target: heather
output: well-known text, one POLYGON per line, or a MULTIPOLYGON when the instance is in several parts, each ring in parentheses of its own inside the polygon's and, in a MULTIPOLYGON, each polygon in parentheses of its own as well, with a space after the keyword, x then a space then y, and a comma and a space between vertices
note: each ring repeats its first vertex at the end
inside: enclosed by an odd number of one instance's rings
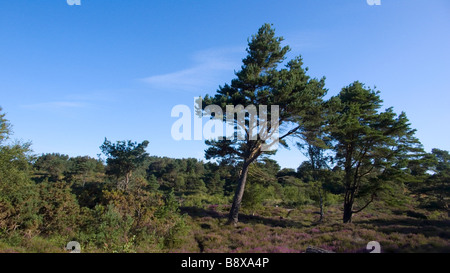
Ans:
POLYGON ((238 228, 225 224, 228 211, 226 205, 213 211, 209 209, 187 208, 183 210, 191 217, 192 225, 196 227, 190 233, 192 237, 190 243, 172 252, 192 252, 219 253, 223 252, 238 253, 303 253, 309 245, 341 253, 359 253, 366 252, 367 243, 371 241, 377 241, 381 244, 383 252, 401 253, 406 252, 449 252, 450 222, 447 215, 428 214, 426 219, 408 216, 408 206, 393 212, 385 208, 383 204, 374 204, 374 208, 357 216, 351 224, 341 224, 339 206, 332 206, 328 208, 323 221, 318 223, 317 207, 305 206, 290 212, 286 218, 287 209, 273 207, 262 210, 254 214, 242 214, 238 228))

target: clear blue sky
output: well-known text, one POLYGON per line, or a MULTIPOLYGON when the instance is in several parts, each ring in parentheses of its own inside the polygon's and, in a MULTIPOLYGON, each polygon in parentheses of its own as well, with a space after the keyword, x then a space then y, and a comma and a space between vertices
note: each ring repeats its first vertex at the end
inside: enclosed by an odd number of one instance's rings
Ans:
MULTIPOLYGON (((290 58, 301 54, 313 77, 327 76, 326 84, 330 95, 335 95, 344 86, 356 80, 378 88, 386 107, 393 106, 396 112, 405 111, 427 151, 435 147, 449 150, 450 88, 450 0, 381 0, 381 6, 368 6, 365 0, 230 0, 224 1, 202 0, 126 0, 81 0, 81 6, 68 6, 65 0, 3 0, 0 9, 0 103, 14 127, 14 138, 31 142, 35 153, 57 152, 72 155, 96 155, 105 137, 112 140, 150 140, 148 151, 151 155, 203 158, 205 146, 203 141, 173 141, 170 134, 171 126, 176 119, 170 116, 171 108, 178 104, 192 105, 193 96, 215 93, 218 86, 230 81, 244 56, 248 38, 264 23, 273 23, 277 34, 285 38, 285 43, 292 47, 290 58)), ((275 157, 283 167, 297 168, 302 159, 301 153, 294 148, 280 151, 275 157)))

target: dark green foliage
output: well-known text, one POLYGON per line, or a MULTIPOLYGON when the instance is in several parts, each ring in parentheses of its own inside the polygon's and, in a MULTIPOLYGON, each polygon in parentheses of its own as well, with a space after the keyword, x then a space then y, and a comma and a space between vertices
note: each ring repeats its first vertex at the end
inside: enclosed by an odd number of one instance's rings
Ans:
POLYGON ((7 119, 5 117, 6 113, 2 113, 2 109, 0 106, 0 144, 2 144, 2 142, 8 138, 11 133, 11 125, 7 119))
POLYGON ((155 175, 151 174, 148 179, 148 187, 150 191, 157 191, 159 189, 160 185, 155 175))
POLYGON ((81 207, 93 208, 100 203, 103 198, 103 190, 107 189, 107 184, 104 182, 88 182, 83 185, 76 185, 76 184, 72 186, 72 191, 76 196, 78 203, 81 207))
POLYGON ((281 178, 282 179, 287 176, 291 176, 295 177, 296 175, 296 171, 294 169, 288 168, 284 168, 282 169, 277 173, 277 177, 281 178))
POLYGON ((207 187, 208 189, 208 193, 213 194, 211 195, 218 194, 223 195, 224 191, 225 180, 220 178, 222 177, 221 176, 219 172, 211 172, 208 176, 206 182, 207 187))
POLYGON ((338 166, 342 167, 345 173, 343 183, 345 188, 344 209, 344 222, 350 222, 353 214, 360 211, 373 201, 379 191, 389 189, 388 184, 400 180, 409 159, 418 157, 418 153, 422 152, 420 143, 414 136, 415 131, 409 127, 408 120, 404 112, 397 116, 391 107, 380 113, 382 102, 378 92, 368 89, 358 81, 344 88, 337 96, 330 98, 328 118, 330 136, 334 145, 335 158, 338 166), (367 198, 369 199, 358 209, 354 210, 353 206, 357 198, 367 198))
POLYGON ((320 172, 320 178, 322 182, 322 185, 325 191, 330 193, 333 194, 343 194, 345 191, 345 187, 344 187, 342 182, 344 178, 344 171, 337 167, 332 170, 327 170, 320 172))
POLYGON ((263 206, 263 201, 267 199, 266 193, 267 194, 266 190, 262 185, 249 181, 248 181, 246 185, 246 191, 245 191, 242 204, 244 208, 253 210, 254 211, 262 206, 263 206))
POLYGON ((54 182, 59 181, 63 178, 63 174, 68 170, 70 165, 69 160, 69 155, 64 155, 57 153, 52 153, 50 154, 44 154, 37 158, 34 164, 36 171, 36 178, 37 182, 40 182, 47 178, 49 182, 54 182))
POLYGON ((133 223, 133 218, 130 216, 121 214, 114 204, 110 204, 106 207, 100 206, 96 206, 93 213, 94 219, 95 219, 90 227, 89 225, 90 233, 94 235, 94 240, 98 246, 108 252, 128 252, 126 246, 132 236, 131 234, 131 230, 133 223))
POLYGON ((206 192, 207 189, 206 188, 204 181, 198 176, 190 174, 191 175, 188 175, 185 181, 186 185, 186 190, 194 192, 206 192))
POLYGON ((268 160, 264 160, 250 166, 248 180, 242 203, 243 207, 247 209, 251 209, 253 211, 263 206, 265 202, 271 201, 275 201, 281 198, 283 193, 280 184, 275 176, 276 170, 279 170, 279 166, 275 165, 273 161, 268 160), (265 169, 270 168, 271 172, 266 172, 265 169))
POLYGON ((263 159, 257 162, 256 164, 258 167, 260 169, 267 174, 272 176, 276 176, 278 172, 279 172, 281 168, 280 166, 275 160, 267 158, 263 158, 263 159))
POLYGON ((29 144, 15 144, 13 145, 0 146, 0 229, 9 230, 14 230, 19 229, 25 231, 34 232, 38 225, 37 208, 39 199, 36 188, 31 179, 31 160, 29 144))
POLYGON ((426 208, 435 210, 438 209, 443 209, 449 212, 450 192, 450 155, 448 151, 437 149, 432 149, 431 153, 424 156, 422 160, 426 163, 421 165, 421 173, 423 178, 423 170, 430 172, 431 174, 426 173, 427 176, 424 181, 414 185, 414 192, 418 195, 420 203, 426 208))
POLYGON ((145 150, 149 143, 147 140, 139 144, 137 142, 127 141, 117 141, 116 145, 106 139, 100 148, 107 157, 106 164, 107 162, 106 174, 115 176, 118 181, 118 187, 127 190, 129 186, 131 177, 134 170, 141 166, 148 157, 148 155, 145 150))
POLYGON ((86 183, 91 182, 102 182, 104 178, 103 175, 105 172, 105 167, 101 161, 87 156, 77 156, 79 157, 69 158, 69 166, 67 170, 64 174, 66 178, 66 180, 84 187, 86 183))
POLYGON ((32 160, 30 145, 29 143, 21 143, 17 142, 9 145, 4 144, 3 141, 9 138, 11 125, 3 113, 0 113, 0 231, 9 232, 15 230, 20 230, 31 234, 35 232, 39 223, 37 215, 37 210, 39 197, 35 186, 31 179, 31 173, 32 169, 30 163, 32 160))
POLYGON ((205 180, 208 184, 211 178, 210 173, 206 174, 203 162, 199 161, 194 158, 179 159, 165 158, 151 157, 149 161, 150 162, 147 169, 147 180, 152 181, 156 179, 161 186, 161 189, 166 190, 173 189, 177 192, 182 193, 195 193, 208 191, 205 180))
POLYGON ((179 203, 176 199, 173 191, 169 191, 164 197, 164 205, 160 207, 159 208, 156 212, 155 215, 160 218, 164 218, 165 217, 169 214, 171 213, 178 212, 179 208, 179 203))

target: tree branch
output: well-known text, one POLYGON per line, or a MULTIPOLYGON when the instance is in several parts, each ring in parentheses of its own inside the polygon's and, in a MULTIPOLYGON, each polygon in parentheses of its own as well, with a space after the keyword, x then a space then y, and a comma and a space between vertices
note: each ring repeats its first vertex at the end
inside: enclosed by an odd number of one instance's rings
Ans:
POLYGON ((297 132, 299 128, 300 130, 301 126, 300 125, 298 126, 293 129, 292 129, 284 135, 278 139, 280 139, 280 140, 284 138, 297 132))
POLYGON ((374 192, 371 197, 371 201, 370 199, 363 207, 358 210, 354 211, 352 211, 352 214, 355 214, 361 212, 363 210, 370 204, 374 201, 375 196, 374 192))

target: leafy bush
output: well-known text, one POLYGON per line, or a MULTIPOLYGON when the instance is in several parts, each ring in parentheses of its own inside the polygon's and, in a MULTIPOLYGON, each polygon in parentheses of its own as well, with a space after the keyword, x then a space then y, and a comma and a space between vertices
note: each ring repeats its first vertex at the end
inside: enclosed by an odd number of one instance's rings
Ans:
POLYGON ((315 201, 311 200, 310 195, 306 186, 285 186, 283 189, 284 204, 288 206, 299 206, 309 204, 311 204, 315 201))
POLYGON ((133 220, 131 216, 123 216, 114 205, 110 204, 106 208, 100 205, 95 207, 94 212, 94 216, 99 220, 95 224, 92 234, 94 234, 97 245, 106 251, 111 252, 123 252, 126 245, 129 251, 129 242, 133 237, 130 232, 133 224, 133 220))
POLYGON ((64 182, 44 182, 38 185, 40 200, 39 204, 40 230, 45 235, 57 234, 64 235, 73 235, 72 231, 77 229, 78 223, 79 207, 76 198, 70 191, 70 187, 64 182))
POLYGON ((197 194, 187 195, 183 195, 181 196, 182 202, 182 206, 187 207, 197 207, 202 208, 206 206, 204 205, 219 204, 229 204, 230 202, 230 197, 216 194, 217 195, 210 195, 203 193, 199 193, 197 194))
POLYGON ((37 215, 37 211, 39 199, 35 185, 31 180, 31 167, 29 163, 32 159, 30 155, 30 149, 29 144, 24 144, 19 143, 11 145, 0 146, 0 228, 7 231, 20 230, 30 234, 36 232, 39 220, 37 215))

